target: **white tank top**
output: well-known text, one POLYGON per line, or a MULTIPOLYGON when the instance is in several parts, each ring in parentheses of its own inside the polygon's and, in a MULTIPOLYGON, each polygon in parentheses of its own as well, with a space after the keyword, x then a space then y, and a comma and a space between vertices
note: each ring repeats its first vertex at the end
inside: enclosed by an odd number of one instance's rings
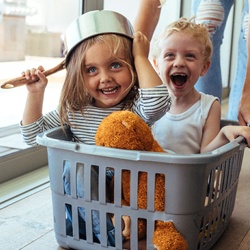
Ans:
POLYGON ((201 99, 186 111, 180 114, 175 114, 167 113, 159 120, 153 125, 152 130, 153 134, 155 138, 161 146, 163 148, 166 150, 170 150, 180 154, 195 154, 200 153, 201 142, 202 138, 202 131, 211 107, 214 101, 219 99, 213 96, 201 93, 201 99))

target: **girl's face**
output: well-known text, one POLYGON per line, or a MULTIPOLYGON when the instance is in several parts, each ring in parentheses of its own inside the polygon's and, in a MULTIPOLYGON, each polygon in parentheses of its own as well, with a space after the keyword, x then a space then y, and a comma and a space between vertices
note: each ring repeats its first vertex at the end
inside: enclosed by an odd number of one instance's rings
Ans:
POLYGON ((185 96, 193 90, 194 90, 194 86, 200 76, 203 76, 209 68, 210 62, 204 63, 204 58, 203 53, 204 45, 202 44, 195 38, 189 34, 175 32, 160 42, 159 47, 161 52, 157 59, 153 61, 155 67, 163 81, 167 84, 168 88, 173 94, 174 96, 179 97, 185 96))
POLYGON ((94 105, 101 108, 109 108, 114 106, 121 102, 121 101, 128 93, 132 86, 132 76, 128 65, 122 61, 117 59, 118 58, 123 60, 125 59, 124 52, 120 52, 119 55, 112 55, 110 48, 106 43, 102 42, 97 42, 89 48, 86 52, 85 58, 84 79, 85 85, 88 90, 89 94, 94 98, 94 105))

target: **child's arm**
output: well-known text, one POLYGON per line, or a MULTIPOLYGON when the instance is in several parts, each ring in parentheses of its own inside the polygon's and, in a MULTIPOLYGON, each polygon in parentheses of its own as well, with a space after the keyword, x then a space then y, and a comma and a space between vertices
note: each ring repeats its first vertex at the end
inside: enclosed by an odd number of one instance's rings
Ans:
POLYGON ((39 78, 39 81, 29 84, 26 85, 28 92, 24 111, 22 121, 22 125, 24 126, 32 123, 38 120, 42 115, 42 110, 44 95, 45 89, 47 85, 48 80, 42 72, 44 70, 42 66, 40 66, 36 69, 28 70, 21 75, 25 76, 28 80, 36 76, 40 77, 39 78))
POLYGON ((246 126, 232 126, 228 125, 228 126, 223 127, 219 132, 218 134, 210 144, 208 145, 211 149, 207 151, 210 151, 224 145, 225 144, 233 140, 239 136, 242 136, 246 139, 248 147, 250 147, 250 127, 246 126))
POLYGON ((140 31, 144 33, 149 40, 152 38, 154 31, 159 19, 161 10, 160 5, 160 1, 158 0, 141 0, 140 3, 137 14, 135 19, 134 26, 135 31, 140 31), (150 17, 150 21, 148 21, 149 16, 150 17))
POLYGON ((149 49, 150 45, 148 40, 145 35, 144 35, 140 32, 135 32, 134 36, 133 45, 133 53, 135 64, 136 69, 140 88, 152 88, 156 86, 161 85, 163 84, 160 78, 152 66, 152 65, 148 59, 149 49))
POLYGON ((206 123, 203 130, 203 136, 201 146, 200 153, 203 153, 211 151, 224 145, 239 136, 243 136, 246 140, 249 148, 250 146, 250 127, 244 126, 226 126, 221 129, 220 128, 220 120, 221 114, 220 110, 220 105, 218 101, 215 101, 211 107, 206 123))
POLYGON ((217 100, 215 101, 214 101, 211 107, 205 124, 203 128, 202 135, 202 140, 201 144, 200 153, 202 153, 210 151, 216 148, 216 146, 210 145, 210 144, 218 134, 220 130, 221 109, 220 102, 217 100))

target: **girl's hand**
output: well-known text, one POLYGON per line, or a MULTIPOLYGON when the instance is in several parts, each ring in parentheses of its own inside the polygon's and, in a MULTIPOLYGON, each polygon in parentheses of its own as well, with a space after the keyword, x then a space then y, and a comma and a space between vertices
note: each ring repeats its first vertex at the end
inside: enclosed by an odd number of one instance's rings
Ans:
POLYGON ((28 84, 26 84, 26 86, 29 92, 32 93, 43 91, 44 91, 47 85, 48 81, 48 80, 44 74, 42 73, 44 70, 45 69, 41 66, 40 65, 37 69, 33 68, 29 70, 29 69, 24 72, 22 72, 22 76, 26 78, 28 80, 33 80, 37 78, 38 76, 38 80, 36 82, 28 84))
POLYGON ((133 46, 133 50, 134 62, 138 78, 139 86, 141 89, 146 88, 153 88, 157 86, 159 86, 163 84, 158 74, 157 74, 148 58, 150 46, 150 44, 148 40, 145 35, 141 32, 138 31, 134 33, 133 46))
POLYGON ((148 58, 150 46, 149 40, 147 38, 142 32, 138 31, 134 33, 133 46, 133 55, 136 60, 137 55, 138 56, 140 56, 148 58))

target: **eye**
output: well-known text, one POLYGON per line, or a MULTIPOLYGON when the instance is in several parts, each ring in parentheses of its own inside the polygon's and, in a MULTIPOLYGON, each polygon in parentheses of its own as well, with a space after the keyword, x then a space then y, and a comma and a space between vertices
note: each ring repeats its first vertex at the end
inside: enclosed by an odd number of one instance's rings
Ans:
POLYGON ((88 67, 87 69, 87 73, 95 73, 97 70, 97 68, 95 67, 88 67))
POLYGON ((111 68, 114 69, 118 69, 122 67, 121 63, 117 62, 113 62, 111 65, 111 68))
POLYGON ((170 52, 168 53, 166 53, 164 57, 166 59, 171 59, 175 57, 174 53, 170 52))
POLYGON ((195 54, 191 53, 187 53, 186 56, 187 58, 194 59, 196 58, 195 54))

